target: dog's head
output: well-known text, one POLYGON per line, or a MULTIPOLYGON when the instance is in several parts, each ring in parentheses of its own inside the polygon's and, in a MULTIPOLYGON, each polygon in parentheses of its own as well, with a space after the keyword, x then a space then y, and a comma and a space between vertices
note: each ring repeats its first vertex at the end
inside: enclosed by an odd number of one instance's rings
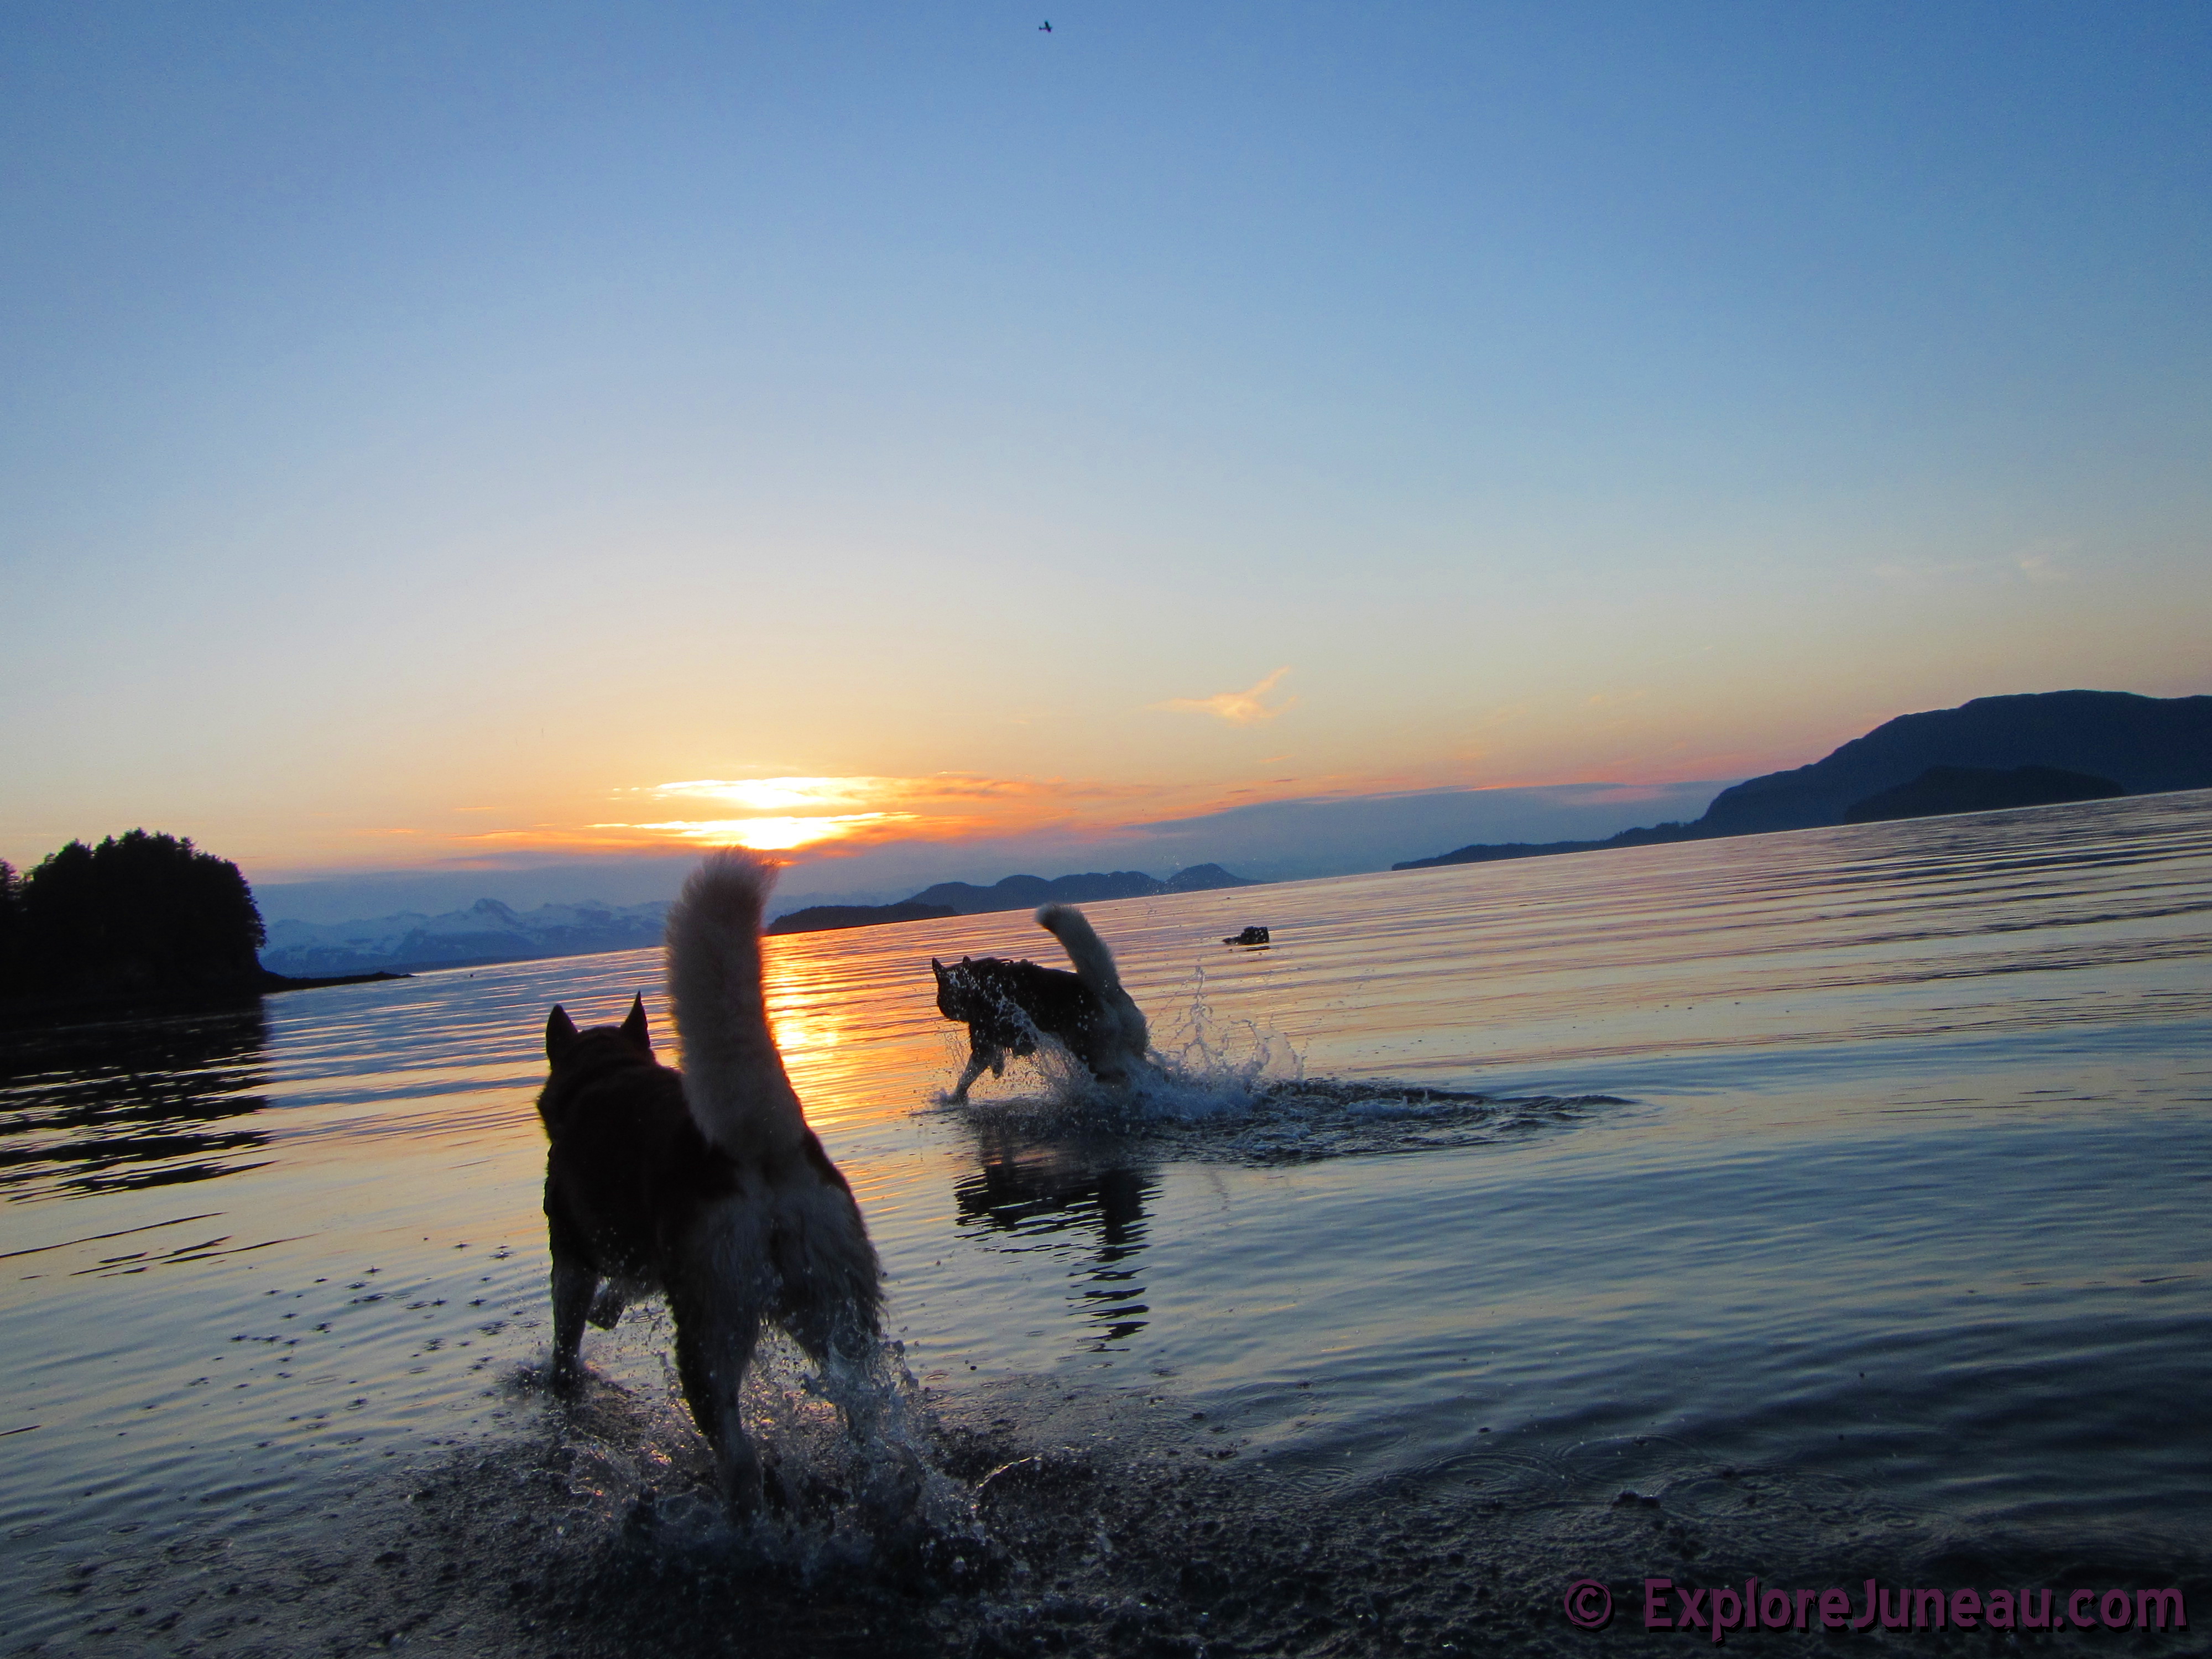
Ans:
POLYGON ((545 1048, 549 1062, 556 1071, 588 1057, 591 1054, 613 1051, 651 1061, 654 1057, 641 996, 635 997, 632 1008, 622 1024, 580 1030, 559 1004, 551 1009, 545 1030, 545 1048))
POLYGON ((1009 964, 992 957, 978 959, 963 957, 959 963, 947 965, 933 958, 932 966, 937 980, 939 1012, 948 1020, 971 1023, 1004 1018, 1010 1004, 1003 976, 1009 964))
POLYGON ((950 1020, 964 1022, 973 1017, 969 1011, 975 1000, 975 989, 968 958, 950 968, 933 957, 931 963, 937 987, 937 1005, 941 1016, 950 1020))

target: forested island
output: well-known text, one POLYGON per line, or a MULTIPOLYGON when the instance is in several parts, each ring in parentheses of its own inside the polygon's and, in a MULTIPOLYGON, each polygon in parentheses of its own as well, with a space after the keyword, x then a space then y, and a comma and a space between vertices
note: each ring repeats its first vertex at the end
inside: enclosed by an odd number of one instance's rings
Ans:
POLYGON ((23 874, 0 860, 0 999, 19 1007, 216 999, 334 981, 295 980, 265 971, 257 959, 265 931, 249 886, 234 862, 197 849, 191 841, 137 829, 90 846, 75 840, 23 874))

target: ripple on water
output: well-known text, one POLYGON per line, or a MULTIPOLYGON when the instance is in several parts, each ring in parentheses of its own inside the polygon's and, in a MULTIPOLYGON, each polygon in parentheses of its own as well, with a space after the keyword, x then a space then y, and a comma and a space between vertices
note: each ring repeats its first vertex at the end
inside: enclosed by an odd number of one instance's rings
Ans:
MULTIPOLYGON (((544 1395, 543 1145, 531 1110, 548 1004, 613 1018, 659 976, 647 952, 272 998, 258 1024, 57 1036, 0 1067, 12 1397, 0 1604, 13 1641, 53 1651, 347 1651, 434 1638, 461 1653, 925 1653, 1542 1650, 1557 1645, 1565 1576, 1694 1582, 2166 1584, 2212 1595, 2202 1568, 2207 1066, 2212 798, 2199 795, 1188 896, 1093 908, 1162 1047, 1155 1083, 1117 1103, 1062 1071, 1018 1069, 965 1108, 926 1103, 959 1067, 927 997, 930 955, 1036 951, 1027 917, 977 917, 770 941, 770 992, 795 1084, 868 1208, 912 1370, 875 1444, 846 1438, 829 1380, 772 1351, 749 1409, 783 1472, 787 1506, 745 1538, 729 1528, 668 1375, 665 1316, 644 1309, 586 1347, 595 1381, 573 1404, 544 1395), (1269 951, 1224 954, 1221 936, 1268 922, 1269 951), (883 1525, 910 1490, 927 1525, 883 1525)), ((1632 1610, 1601 1639, 1644 1645, 1632 1610)), ((2115 1650, 2099 1631, 2037 1643, 2115 1650)))

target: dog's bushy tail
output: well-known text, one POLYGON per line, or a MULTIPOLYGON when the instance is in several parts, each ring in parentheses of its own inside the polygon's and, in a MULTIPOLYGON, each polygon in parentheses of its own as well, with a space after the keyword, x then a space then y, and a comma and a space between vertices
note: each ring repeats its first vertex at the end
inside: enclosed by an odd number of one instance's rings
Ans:
POLYGON ((1055 936, 1067 953, 1079 978, 1097 994, 1120 989, 1118 969, 1111 953, 1080 910, 1071 905, 1054 903, 1041 907, 1034 915, 1038 925, 1055 936))
POLYGON ((1114 957, 1082 912, 1073 906, 1054 903, 1041 907, 1036 913, 1036 921, 1057 939, 1068 955, 1078 978, 1091 991, 1119 1033, 1119 1045, 1133 1055, 1142 1057, 1150 1039, 1144 1016, 1121 986, 1114 957))
POLYGON ((739 1158, 787 1150, 805 1138, 805 1121, 770 1030, 763 989, 760 930, 766 899, 777 875, 775 864, 750 852, 732 849, 710 854, 689 879, 666 920, 667 974, 683 1053, 684 1091, 691 1116, 708 1140, 739 1158))

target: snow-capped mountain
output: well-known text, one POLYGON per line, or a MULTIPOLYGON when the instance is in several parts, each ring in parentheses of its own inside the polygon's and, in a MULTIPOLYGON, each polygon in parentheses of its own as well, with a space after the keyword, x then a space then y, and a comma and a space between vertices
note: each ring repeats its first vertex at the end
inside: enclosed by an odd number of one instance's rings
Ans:
POLYGON ((327 925, 284 920, 270 923, 260 963, 271 972, 302 977, 331 976, 382 969, 399 970, 574 955, 655 945, 661 942, 665 902, 618 908, 598 903, 550 904, 523 913, 487 897, 469 908, 434 916, 414 913, 327 925))

